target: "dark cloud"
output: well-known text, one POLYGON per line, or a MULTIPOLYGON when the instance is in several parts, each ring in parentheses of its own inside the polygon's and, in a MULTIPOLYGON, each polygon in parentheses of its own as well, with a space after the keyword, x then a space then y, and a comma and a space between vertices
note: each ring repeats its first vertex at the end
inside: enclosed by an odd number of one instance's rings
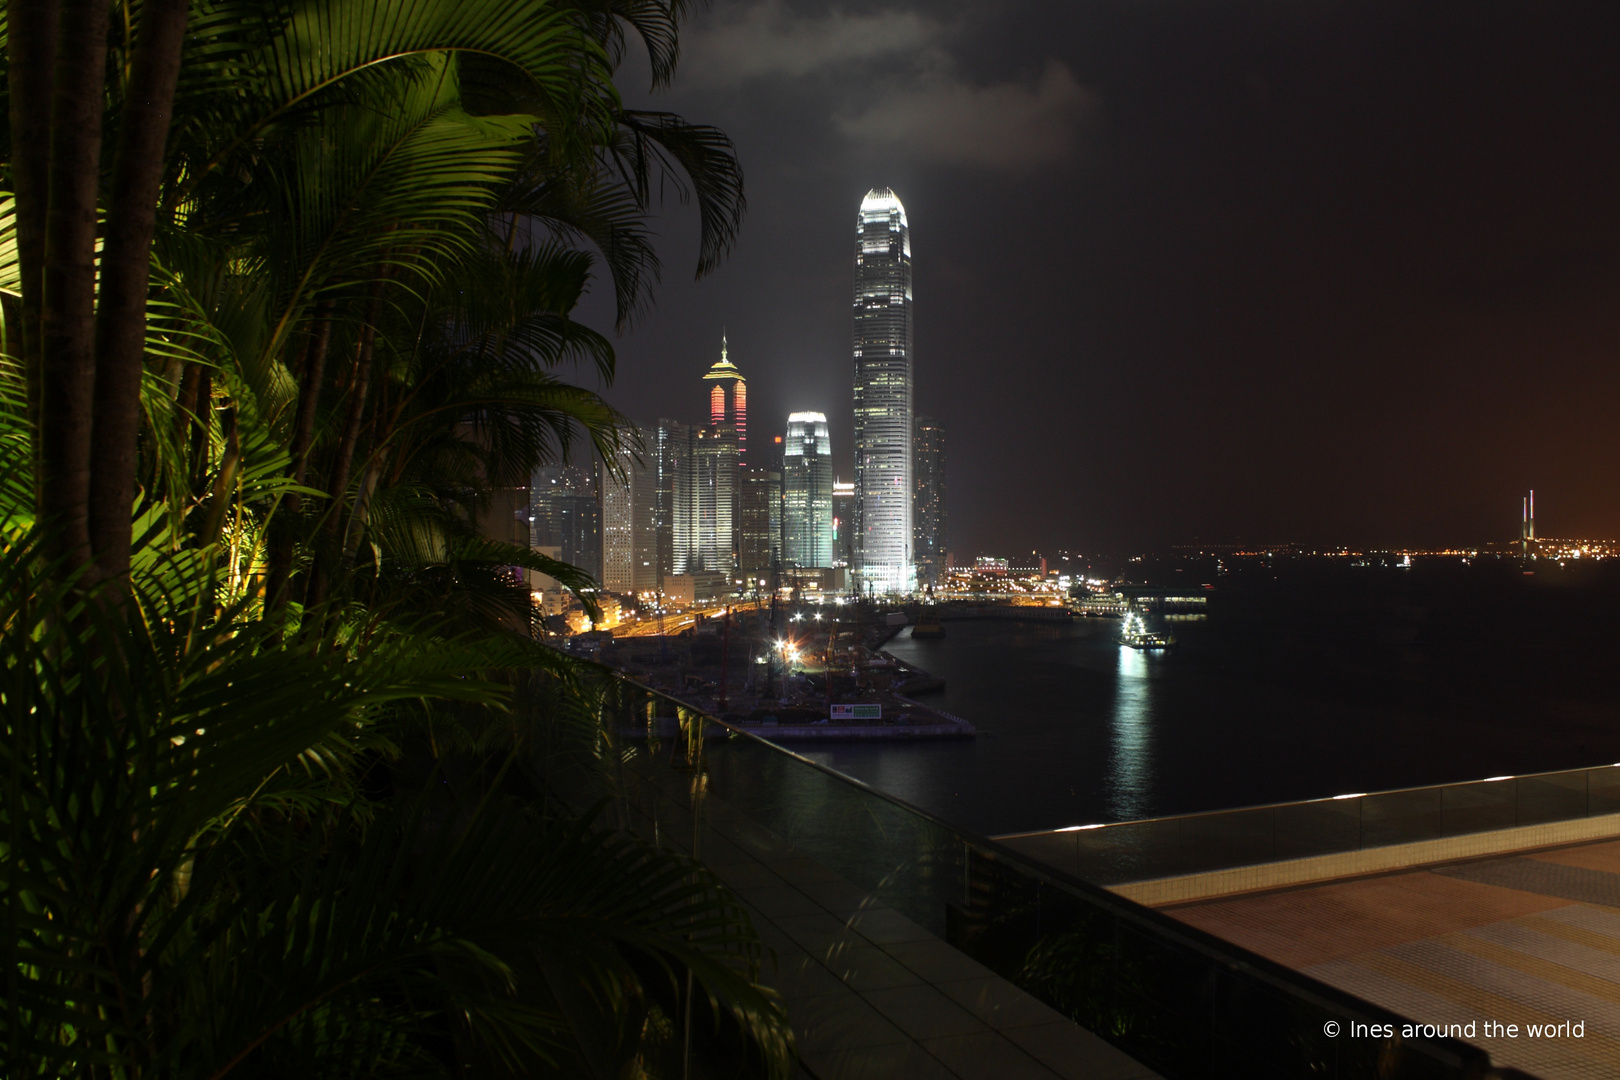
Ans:
POLYGON ((972 164, 999 170, 1013 170, 1068 157, 1073 152, 1078 126, 1094 110, 1095 100, 1066 66, 1051 60, 1033 84, 1014 82, 978 86, 958 78, 950 67, 928 71, 906 81, 885 86, 875 99, 857 112, 840 118, 837 126, 845 135, 878 148, 937 164, 972 164))
POLYGON ((738 86, 759 79, 798 79, 854 64, 934 49, 944 34, 941 24, 921 12, 890 9, 859 15, 836 9, 809 15, 793 11, 781 0, 761 0, 755 3, 722 6, 713 17, 690 33, 684 45, 683 81, 697 87, 738 86))
POLYGON ((691 89, 754 92, 767 83, 814 102, 836 131, 869 151, 904 156, 935 164, 971 164, 999 170, 1015 170, 1068 156, 1073 151, 1077 130, 1093 109, 1094 99, 1064 64, 1048 57, 1032 77, 985 81, 966 77, 953 51, 971 39, 970 27, 918 10, 888 7, 867 12, 793 9, 783 0, 762 0, 720 8, 692 32, 685 48, 691 89))

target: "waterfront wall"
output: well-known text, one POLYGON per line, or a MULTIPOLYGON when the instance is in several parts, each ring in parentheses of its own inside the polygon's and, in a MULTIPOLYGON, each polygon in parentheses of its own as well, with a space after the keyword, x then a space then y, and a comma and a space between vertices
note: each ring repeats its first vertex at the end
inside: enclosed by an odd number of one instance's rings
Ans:
POLYGON ((1068 608, 1002 604, 941 604, 937 609, 938 616, 941 622, 977 619, 993 619, 1038 622, 1071 622, 1075 616, 1068 608))

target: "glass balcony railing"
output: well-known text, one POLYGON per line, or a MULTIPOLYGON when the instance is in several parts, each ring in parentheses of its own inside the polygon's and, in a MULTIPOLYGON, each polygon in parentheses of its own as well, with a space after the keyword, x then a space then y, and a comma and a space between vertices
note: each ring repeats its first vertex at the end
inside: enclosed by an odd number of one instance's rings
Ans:
MULTIPOLYGON (((1171 1080, 1322 1078, 1326 1080, 1470 1080, 1523 1075, 1492 1068, 1484 1050, 1442 1037, 1348 1038, 1350 1024, 1392 1024, 1398 1033, 1407 1020, 1000 845, 963 831, 929 814, 627 679, 617 679, 605 696, 603 717, 620 736, 608 768, 619 771, 619 791, 671 831, 692 828, 710 814, 745 819, 883 901, 1003 977, 1030 992, 1171 1080)), ((1475 793, 1316 808, 1322 819, 1236 815, 1215 829, 1234 854, 1276 851, 1277 836, 1292 827, 1305 838, 1301 850, 1317 850, 1329 834, 1346 844, 1367 835, 1404 836, 1449 808, 1473 821, 1496 821, 1505 813, 1494 800, 1475 793)), ((1544 792, 1526 787, 1525 812, 1565 813, 1558 793, 1576 789, 1551 781, 1544 792)), ((1175 851, 1203 825, 1190 823, 1173 840, 1175 851)), ((1578 793, 1590 806, 1590 787, 1578 793)))
POLYGON ((1620 812, 1620 764, 1587 769, 1517 776, 1057 830, 1000 837, 1001 843, 1095 884, 1114 885, 1264 863, 1447 838, 1516 827, 1549 824, 1620 812))

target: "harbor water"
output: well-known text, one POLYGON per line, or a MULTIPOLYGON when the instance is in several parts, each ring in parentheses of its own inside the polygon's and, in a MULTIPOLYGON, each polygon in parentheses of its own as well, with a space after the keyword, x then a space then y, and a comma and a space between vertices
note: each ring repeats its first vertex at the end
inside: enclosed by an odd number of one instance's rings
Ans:
POLYGON ((791 749, 978 833, 996 834, 1620 762, 1620 591, 1600 583, 1522 578, 1514 572, 1418 569, 1269 576, 1212 590, 1207 615, 1157 617, 1154 626, 1174 632, 1179 645, 1164 653, 1121 647, 1118 619, 1082 619, 1055 625, 985 620, 948 622, 944 640, 912 640, 907 630, 886 646, 893 655, 947 679, 947 689, 924 699, 979 726, 978 739, 926 744, 798 744, 791 749))

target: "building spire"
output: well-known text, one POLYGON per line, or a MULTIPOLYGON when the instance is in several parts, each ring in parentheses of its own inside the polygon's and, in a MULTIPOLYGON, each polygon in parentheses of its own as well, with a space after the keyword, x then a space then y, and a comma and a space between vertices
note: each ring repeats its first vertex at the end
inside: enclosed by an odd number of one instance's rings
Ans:
POLYGON ((722 341, 722 348, 721 363, 727 363, 727 335, 723 326, 722 341))

